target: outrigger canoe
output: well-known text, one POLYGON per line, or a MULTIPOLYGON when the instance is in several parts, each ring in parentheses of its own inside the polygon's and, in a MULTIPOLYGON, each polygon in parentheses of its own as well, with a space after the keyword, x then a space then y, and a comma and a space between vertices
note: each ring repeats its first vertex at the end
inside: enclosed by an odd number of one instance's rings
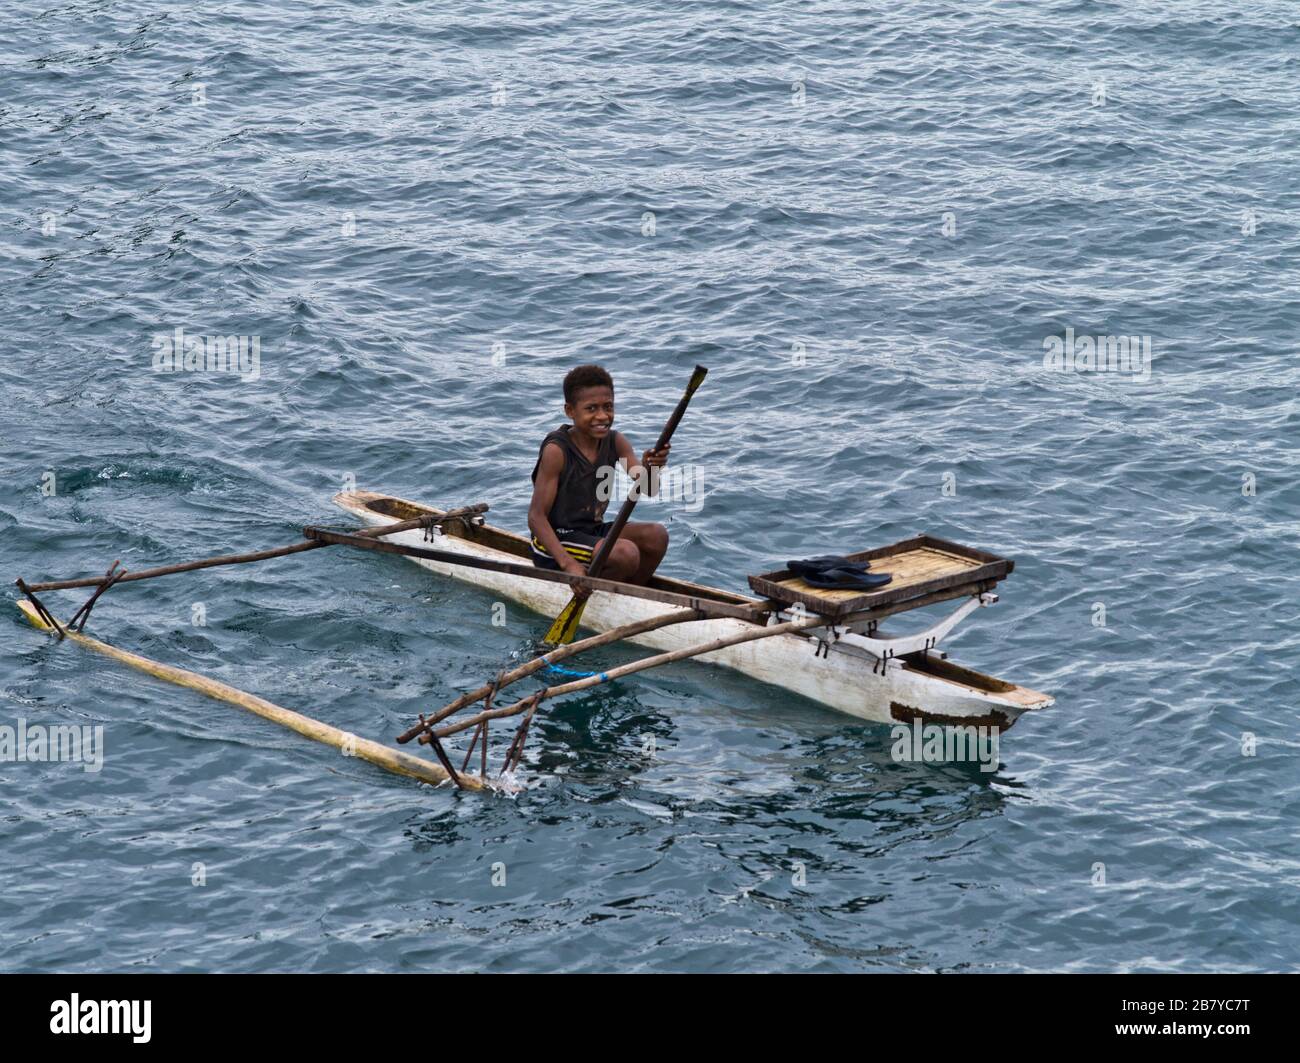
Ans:
POLYGON ((531 565, 529 544, 523 537, 485 523, 485 502, 446 511, 373 492, 352 491, 335 496, 336 504, 370 526, 353 532, 306 526, 301 542, 128 572, 116 560, 103 575, 39 582, 14 581, 25 599, 16 604, 34 626, 166 681, 244 709, 307 737, 388 770, 436 785, 450 782, 463 789, 492 789, 487 766, 490 722, 520 716, 500 778, 518 766, 532 718, 540 702, 687 658, 728 668, 865 721, 1008 729, 1023 713, 1052 704, 1048 695, 949 662, 939 644, 963 618, 998 601, 993 589, 1014 567, 1006 558, 926 535, 848 556, 876 574, 890 573, 887 586, 872 580, 814 586, 787 569, 747 577, 758 597, 659 576, 645 586, 539 569, 531 565), (397 736, 397 742, 431 745, 440 763, 383 746, 211 678, 128 652, 83 633, 96 602, 112 587, 201 569, 258 562, 337 545, 395 554, 551 617, 571 607, 565 641, 459 697, 397 736), (625 639, 662 651, 652 656, 535 691, 504 707, 492 702, 504 688, 577 655, 625 639), (959 603, 946 618, 909 636, 884 632, 881 619, 942 602, 959 603), (78 589, 93 591, 69 620, 61 623, 36 593, 78 589), (474 735, 457 771, 442 740, 472 729, 474 735), (577 588, 591 593, 582 611, 569 606, 577 588), (592 628, 598 633, 572 642, 570 627, 592 628), (476 746, 480 752, 480 772, 465 773, 476 746))
MULTIPOLYGON (((885 590, 873 593, 816 590, 784 570, 748 578, 760 598, 677 579, 655 576, 645 588, 620 583, 617 589, 592 591, 581 625, 602 633, 656 617, 666 604, 698 609, 706 616, 691 623, 655 628, 626 640, 666 652, 683 651, 701 643, 734 638, 754 629, 802 618, 825 617, 826 625, 731 645, 693 658, 703 663, 725 667, 861 720, 882 724, 913 723, 1010 728, 1022 714, 1052 705, 1051 696, 956 664, 937 646, 962 619, 998 601, 991 589, 1012 570, 1012 561, 926 535, 850 557, 869 560, 894 578, 885 590), (944 601, 958 601, 956 610, 930 627, 910 635, 887 634, 879 626, 883 618, 944 601)), ((527 538, 480 521, 450 519, 426 531, 417 529, 384 536, 385 541, 413 549, 407 558, 438 574, 471 584, 553 619, 573 596, 568 583, 482 566, 531 564, 527 538), (458 563, 418 555, 431 534, 434 548, 425 554, 457 555, 458 563)), ((369 491, 348 491, 334 497, 337 506, 372 526, 444 516, 444 511, 409 500, 369 491)), ((347 542, 346 535, 325 540, 347 542)))

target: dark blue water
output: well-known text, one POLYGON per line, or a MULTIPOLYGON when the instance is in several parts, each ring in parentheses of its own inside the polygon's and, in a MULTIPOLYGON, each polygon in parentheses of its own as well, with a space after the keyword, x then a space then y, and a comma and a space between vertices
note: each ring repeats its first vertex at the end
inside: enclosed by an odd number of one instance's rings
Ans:
MULTIPOLYGON (((999 770, 894 763, 888 734, 730 673, 688 663, 553 704, 537 721, 515 799, 429 790, 30 630, 12 607, 0 621, 0 723, 103 725, 104 770, 65 763, 0 764, 0 967, 7 970, 1295 970, 1300 954, 1297 751, 1300 236, 1300 15, 1291 3, 606 3, 32 4, 4 0, 0 60, 1 573, 36 580, 294 542, 304 522, 344 522, 328 499, 349 483, 444 505, 489 501, 494 522, 521 529, 536 445, 562 418, 557 384, 571 365, 598 359, 617 377, 620 429, 647 447, 697 361, 713 370, 674 441, 674 459, 703 476, 702 504, 645 504, 673 533, 665 571, 734 588, 792 554, 865 548, 925 530, 1016 558, 1000 604, 957 631, 948 648, 960 662, 1054 693, 1059 701, 1004 737, 999 770), (155 372, 160 343, 175 331, 257 338, 257 372, 155 372), (1045 369, 1044 346, 1071 337, 1135 336, 1152 358, 1103 371, 1045 369)), ((119 646, 213 675, 367 737, 388 741, 415 717, 481 680, 542 630, 522 609, 493 627, 492 598, 392 558, 332 551, 118 587, 87 628, 119 646)), ((81 592, 47 596, 66 617, 81 592)))

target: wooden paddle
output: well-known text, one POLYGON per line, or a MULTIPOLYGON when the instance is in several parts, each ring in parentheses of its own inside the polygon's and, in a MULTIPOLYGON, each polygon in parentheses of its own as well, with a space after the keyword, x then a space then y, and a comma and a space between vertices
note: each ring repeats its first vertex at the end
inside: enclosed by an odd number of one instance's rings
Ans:
MULTIPOLYGON (((588 567, 587 576, 598 577, 609 555, 627 523, 640 495, 639 483, 634 483, 614 522, 588 567)), ((544 642, 549 645, 559 645, 571 642, 577 631, 587 601, 574 595, 548 630, 544 642)), ((707 375, 707 368, 697 365, 682 397, 666 424, 653 450, 660 450, 669 442, 694 394, 707 375)))

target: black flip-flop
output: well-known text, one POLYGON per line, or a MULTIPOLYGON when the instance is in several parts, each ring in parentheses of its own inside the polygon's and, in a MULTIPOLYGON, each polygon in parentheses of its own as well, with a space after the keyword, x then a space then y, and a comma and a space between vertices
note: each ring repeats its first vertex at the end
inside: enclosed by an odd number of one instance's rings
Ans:
POLYGON ((826 555, 807 559, 787 561, 787 569, 797 575, 804 576, 810 574, 815 575, 833 569, 853 571, 864 573, 869 570, 870 562, 854 562, 845 557, 832 555, 826 555))
POLYGON ((818 573, 804 574, 801 578, 811 586, 822 589, 853 590, 874 591, 890 583, 893 576, 885 573, 865 573, 853 569, 831 568, 818 573))

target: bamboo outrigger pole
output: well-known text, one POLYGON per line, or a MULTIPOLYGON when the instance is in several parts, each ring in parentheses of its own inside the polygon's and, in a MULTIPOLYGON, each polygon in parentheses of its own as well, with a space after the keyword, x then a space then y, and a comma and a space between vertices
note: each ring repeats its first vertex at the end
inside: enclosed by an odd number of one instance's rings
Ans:
POLYGON ((818 615, 766 626, 755 625, 752 629, 697 645, 649 657, 568 683, 548 687, 507 707, 487 710, 467 719, 442 727, 420 736, 421 743, 426 744, 433 738, 444 738, 489 720, 517 715, 525 710, 532 711, 540 701, 595 686, 654 667, 697 656, 739 644, 807 629, 842 625, 853 621, 854 615, 837 620, 832 620, 818 615))
POLYGON ((432 730, 435 725, 466 706, 495 695, 502 688, 579 653, 667 626, 709 618, 708 614, 698 609, 686 609, 659 615, 617 627, 589 638, 560 647, 500 675, 492 682, 464 694, 426 719, 422 716, 419 722, 397 737, 398 742, 404 744, 432 730))
MULTIPOLYGON (((254 562, 321 548, 332 544, 326 540, 308 540, 277 548, 235 555, 225 555, 178 564, 158 567, 119 575, 113 582, 130 582, 212 567, 254 562)), ((26 593, 101 586, 105 581, 103 575, 59 581, 53 581, 20 586, 26 593)), ((354 532, 355 537, 376 538, 428 526, 432 522, 428 516, 397 523, 372 527, 354 532)), ((452 510, 435 519, 435 523, 481 515, 490 508, 485 502, 452 510)))

